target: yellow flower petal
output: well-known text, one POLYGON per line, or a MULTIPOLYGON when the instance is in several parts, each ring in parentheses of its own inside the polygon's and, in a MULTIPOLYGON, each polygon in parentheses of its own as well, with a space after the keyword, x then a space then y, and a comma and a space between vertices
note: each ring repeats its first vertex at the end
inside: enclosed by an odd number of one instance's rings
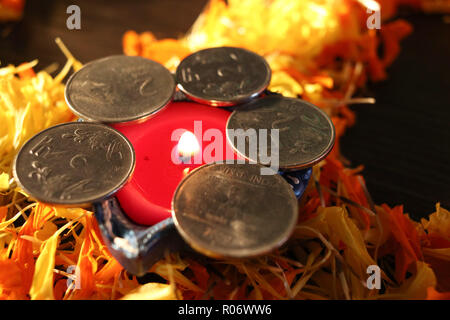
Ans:
POLYGON ((166 284, 156 283, 149 283, 142 285, 131 291, 126 295, 121 298, 121 300, 177 300, 177 294, 175 290, 174 286, 166 284))
POLYGON ((294 98, 303 93, 303 89, 301 85, 297 81, 284 71, 277 71, 272 74, 271 82, 269 88, 272 91, 278 92, 284 96, 290 97, 294 98))
POLYGON ((426 263, 421 261, 416 261, 416 273, 404 282, 400 288, 391 290, 389 293, 398 294, 399 298, 410 299, 426 299, 427 295, 427 291, 429 287, 435 288, 437 283, 436 277, 433 271, 426 263))
POLYGON ((54 300, 53 287, 53 271, 55 264, 55 254, 58 242, 58 236, 54 235, 47 240, 44 244, 44 246, 36 262, 36 267, 30 292, 31 299, 36 300, 54 300))
POLYGON ((74 220, 78 219, 86 213, 86 211, 82 209, 78 208, 70 208, 58 207, 54 207, 55 212, 55 216, 68 219, 69 220, 74 220))
POLYGON ((10 178, 8 174, 6 173, 1 173, 0 176, 0 191, 5 191, 9 189, 9 180, 10 178))
POLYGON ((55 264, 55 254, 58 243, 58 236, 75 222, 73 220, 62 227, 52 236, 48 240, 44 242, 41 252, 36 262, 35 270, 31 287, 29 293, 32 300, 54 300, 53 285, 53 276, 55 264))

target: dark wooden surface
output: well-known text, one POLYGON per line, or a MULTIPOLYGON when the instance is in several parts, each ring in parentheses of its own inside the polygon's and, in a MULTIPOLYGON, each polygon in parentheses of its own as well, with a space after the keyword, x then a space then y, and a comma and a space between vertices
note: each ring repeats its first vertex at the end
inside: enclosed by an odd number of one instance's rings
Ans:
MULTIPOLYGON (((342 142, 342 152, 354 165, 365 164, 364 174, 375 203, 404 204, 407 212, 416 219, 433 212, 435 203, 439 200, 445 207, 450 208, 450 24, 445 24, 441 16, 430 16, 415 14, 404 17, 414 24, 415 32, 402 43, 403 49, 400 56, 389 70, 389 79, 385 82, 369 85, 364 95, 374 96, 378 102, 374 105, 353 106, 357 113, 357 124, 348 131, 342 142)), ((64 63, 65 59, 53 41, 60 36, 76 57, 84 62, 108 55, 121 53, 121 36, 127 30, 132 29, 139 32, 150 30, 158 37, 178 37, 188 30, 205 4, 206 0, 177 1, 173 0, 155 1, 142 0, 124 1, 103 0, 89 1, 60 1, 28 0, 24 20, 16 24, 3 25, 0 30, 2 36, 0 40, 0 61, 4 64, 16 64, 38 58, 42 69, 53 62, 64 63), (66 8, 71 4, 78 4, 81 9, 81 30, 70 31, 66 27, 66 8)))

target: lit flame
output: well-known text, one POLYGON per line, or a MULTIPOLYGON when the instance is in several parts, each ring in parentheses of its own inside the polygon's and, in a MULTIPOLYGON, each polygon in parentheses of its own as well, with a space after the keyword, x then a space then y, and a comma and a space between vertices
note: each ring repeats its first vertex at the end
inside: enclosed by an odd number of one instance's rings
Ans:
POLYGON ((359 0, 357 1, 368 9, 372 11, 380 11, 380 6, 378 2, 374 0, 359 0))
POLYGON ((181 136, 178 142, 178 147, 177 145, 179 156, 182 158, 189 158, 189 159, 195 155, 200 149, 200 145, 195 136, 192 132, 188 131, 185 131, 181 136))

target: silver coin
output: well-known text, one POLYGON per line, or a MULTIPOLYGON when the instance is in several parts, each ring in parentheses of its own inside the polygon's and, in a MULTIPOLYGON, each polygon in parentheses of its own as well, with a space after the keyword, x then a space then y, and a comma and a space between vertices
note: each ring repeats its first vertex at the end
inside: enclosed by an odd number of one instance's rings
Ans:
POLYGON ((19 185, 31 196, 44 203, 70 206, 71 205, 86 205, 103 199, 113 194, 127 182, 135 167, 135 155, 131 144, 121 133, 110 127, 102 124, 85 122, 70 122, 51 127, 35 135, 25 143, 15 158, 13 169, 14 176, 19 185))
POLYGON ((108 123, 114 123, 134 121, 141 121, 153 115, 164 107, 170 102, 175 91, 175 82, 172 74, 162 65, 154 61, 140 57, 119 55, 104 58, 90 62, 70 77, 66 85, 65 94, 66 100, 71 110, 80 117, 87 120, 108 123))
POLYGON ((238 258, 255 256, 267 253, 283 244, 289 237, 296 223, 298 214, 298 203, 290 185, 279 174, 269 175, 260 175, 261 166, 256 164, 208 164, 196 169, 183 179, 175 192, 172 204, 173 216, 176 227, 184 239, 196 250, 206 255, 217 258, 224 257, 238 258))
POLYGON ((335 130, 331 120, 324 111, 304 100, 279 96, 270 96, 252 101, 240 107, 233 112, 227 122, 227 137, 229 142, 238 153, 250 161, 261 163, 261 155, 274 157, 278 157, 279 167, 283 170, 297 170, 313 166, 327 156, 334 146, 335 136, 335 130), (266 137, 267 150, 262 150, 263 145, 258 135, 262 135, 266 137), (256 153, 251 151, 250 144, 257 139, 256 153), (278 142, 275 133, 272 129, 278 129, 278 142), (256 138, 251 140, 250 133, 256 138), (246 134, 250 138, 245 138, 246 134))
POLYGON ((227 47, 205 49, 192 54, 181 61, 176 71, 176 79, 180 90, 193 100, 198 102, 215 106, 230 106, 247 101, 256 96, 266 89, 270 82, 271 76, 271 70, 264 58, 250 51, 241 48, 227 47))

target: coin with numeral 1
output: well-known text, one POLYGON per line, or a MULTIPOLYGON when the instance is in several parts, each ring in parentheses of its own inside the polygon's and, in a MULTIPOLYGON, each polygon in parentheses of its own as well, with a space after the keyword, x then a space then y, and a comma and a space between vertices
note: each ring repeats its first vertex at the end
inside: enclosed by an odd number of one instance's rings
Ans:
POLYGON ((229 142, 238 153, 250 161, 267 165, 269 160, 277 159, 279 168, 283 170, 298 170, 313 166, 327 156, 334 146, 335 136, 335 130, 331 120, 324 111, 304 100, 279 96, 270 96, 257 99, 235 109, 228 120, 227 127, 227 137, 229 142))
POLYGON ((106 123, 137 122, 142 121, 158 112, 170 102, 175 91, 175 82, 173 76, 168 69, 156 62, 142 57, 118 55, 96 60, 88 63, 70 77, 66 85, 65 94, 66 100, 71 110, 80 117, 86 120, 95 121, 106 123))
POLYGON ((206 255, 219 258, 223 257, 238 258, 255 256, 267 253, 283 244, 289 237, 297 221, 298 211, 298 204, 297 199, 290 185, 279 174, 267 175, 261 175, 262 166, 255 164, 216 164, 205 165, 193 171, 182 180, 173 197, 172 208, 175 225, 182 236, 194 249, 206 255))
POLYGON ((214 106, 229 106, 238 104, 247 101, 256 96, 266 89, 270 82, 271 76, 271 71, 269 66, 265 59, 257 54, 241 48, 229 47, 219 47, 206 49, 196 52, 183 59, 176 70, 176 78, 179 89, 194 101, 214 106))
POLYGON ((16 156, 13 167, 13 174, 20 187, 32 197, 42 202, 50 204, 72 206, 70 205, 83 206, 104 199, 113 194, 127 182, 135 167, 135 155, 131 144, 121 133, 110 127, 99 123, 79 122, 69 122, 51 127, 35 135, 24 144, 16 156))

